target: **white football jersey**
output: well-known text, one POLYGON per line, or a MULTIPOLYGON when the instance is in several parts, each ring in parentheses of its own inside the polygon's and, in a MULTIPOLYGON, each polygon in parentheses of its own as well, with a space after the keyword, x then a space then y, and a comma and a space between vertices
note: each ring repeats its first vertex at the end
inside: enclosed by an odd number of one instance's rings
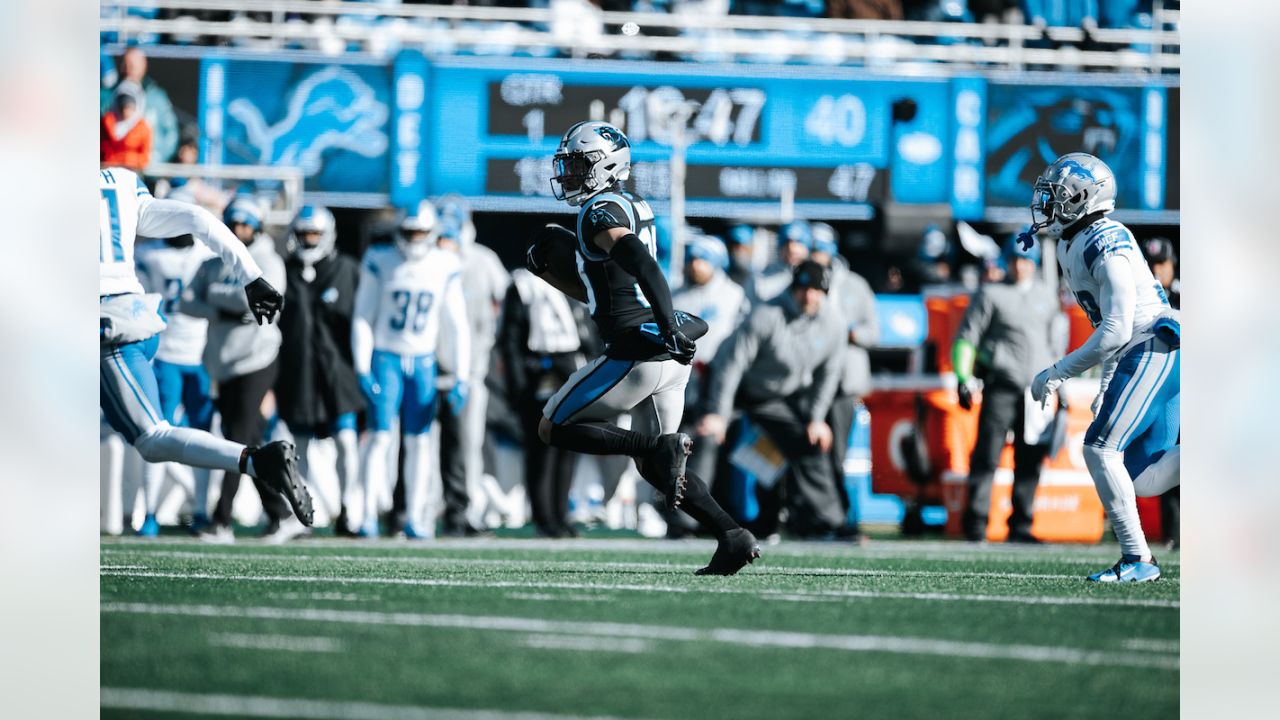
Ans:
POLYGON ((152 195, 140 178, 132 171, 122 168, 108 168, 100 170, 100 296, 127 293, 142 293, 143 289, 136 275, 134 264, 134 247, 137 235, 138 219, 143 205, 152 199, 152 195))
MULTIPOLYGON (((396 245, 372 246, 366 253, 362 262, 361 286, 357 295, 355 313, 369 320, 373 331, 373 348, 405 356, 419 356, 436 353, 440 328, 441 307, 450 301, 456 302, 464 318, 461 324, 465 327, 465 307, 461 284, 462 266, 456 253, 433 247, 419 260, 408 260, 396 245)), ((469 351, 469 332, 466 343, 469 351)))
POLYGON ((1100 301, 1102 297, 1102 261, 1112 255, 1126 259, 1132 272, 1136 291, 1133 333, 1135 339, 1150 329, 1156 318, 1171 314, 1171 308, 1164 290, 1152 274, 1131 232, 1122 224, 1108 218, 1102 218, 1079 232, 1065 246, 1062 259, 1063 274, 1078 303, 1095 328, 1103 321, 1100 301))
POLYGON ((135 263, 139 278, 146 292, 161 294, 163 298, 160 308, 168 324, 160 336, 156 359, 179 365, 200 365, 207 335, 208 320, 179 312, 182 296, 201 264, 215 255, 201 244, 193 244, 186 247, 175 247, 161 240, 142 242, 137 246, 135 263))
POLYGON ((138 237, 164 239, 189 234, 214 251, 231 266, 243 285, 261 276, 262 272, 242 242, 238 241, 228 228, 202 208, 174 200, 156 200, 136 173, 125 168, 113 167, 100 170, 100 296, 144 292, 135 269, 135 244, 138 237))
POLYGON ((565 295, 523 268, 519 268, 511 275, 521 299, 526 306, 529 314, 528 351, 545 354, 576 352, 581 348, 581 337, 569 300, 565 295))
POLYGON ((749 306, 743 288, 722 272, 717 272, 709 282, 701 286, 687 284, 673 295, 673 307, 697 316, 708 323, 708 332, 697 340, 697 354, 700 361, 709 363, 724 340, 730 336, 747 313, 749 306))

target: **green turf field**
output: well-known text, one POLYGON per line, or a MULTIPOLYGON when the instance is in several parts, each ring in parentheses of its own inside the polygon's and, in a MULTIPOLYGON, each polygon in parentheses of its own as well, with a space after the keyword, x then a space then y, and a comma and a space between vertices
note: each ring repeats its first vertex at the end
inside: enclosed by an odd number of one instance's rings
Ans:
POLYGON ((103 539, 101 553, 102 717, 264 717, 400 719, 602 716, 637 718, 1055 718, 1078 717, 1170 718, 1178 716, 1179 571, 1177 553, 1161 557, 1164 579, 1146 585, 1096 586, 1081 579, 1119 557, 1116 546, 1034 548, 881 540, 864 547, 789 543, 763 548, 764 558, 734 578, 700 578, 690 573, 709 557, 713 543, 623 539, 564 541, 497 539, 417 543, 308 540, 281 547, 103 539))

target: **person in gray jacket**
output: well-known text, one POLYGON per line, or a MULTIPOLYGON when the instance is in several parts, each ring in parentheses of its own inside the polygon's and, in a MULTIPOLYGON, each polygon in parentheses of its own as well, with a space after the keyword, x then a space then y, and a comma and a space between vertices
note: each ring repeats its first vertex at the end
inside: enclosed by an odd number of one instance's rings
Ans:
MULTIPOLYGON (((829 456, 833 433, 825 421, 842 377, 847 332, 845 318, 827 297, 831 287, 831 269, 808 259, 797 266, 789 289, 773 300, 753 308, 743 325, 720 349, 712 362, 708 412, 699 422, 698 433, 723 444, 730 414, 736 405, 772 439, 790 466, 783 500, 789 509, 788 530, 798 538, 833 539, 848 532, 829 456)), ((776 519, 762 512, 758 529, 769 534, 775 530, 776 519)))
MULTIPOLYGON (((184 313, 209 319, 208 337, 203 356, 203 362, 210 376, 218 385, 216 404, 222 419, 222 433, 227 439, 249 445, 262 443, 265 427, 260 405, 277 378, 277 359, 282 339, 278 324, 260 325, 256 323, 232 270, 219 258, 211 258, 197 270, 190 287, 184 294, 181 309, 184 313)), ((286 284, 285 266, 270 237, 262 232, 262 211, 254 199, 241 197, 233 200, 224 211, 223 220, 235 235, 245 244, 269 283, 284 293, 286 284)), ((284 497, 258 480, 253 479, 268 517, 266 538, 272 541, 284 541, 307 530, 292 517, 284 497)), ((233 502, 241 480, 240 474, 228 472, 224 476, 221 493, 210 524, 201 534, 201 539, 216 543, 230 543, 234 540, 230 526, 233 502)))
POLYGON ((827 419, 828 425, 832 428, 833 440, 830 455, 842 504, 847 515, 851 503, 844 485, 844 463, 857 400, 871 391, 871 376, 868 349, 878 344, 880 332, 875 295, 867 281, 851 269, 838 251, 837 234, 829 224, 815 222, 812 227, 814 243, 811 259, 832 269, 831 301, 841 311, 846 323, 848 345, 845 352, 840 384, 827 419))
MULTIPOLYGON (((1003 253, 1008 272, 1005 282, 983 285, 972 300, 962 320, 953 349, 953 366, 957 381, 959 405, 966 410, 971 409, 973 396, 972 377, 983 380, 977 439, 971 455, 967 505, 961 523, 966 538, 972 542, 986 539, 991 483, 1010 429, 1014 436, 1014 474, 1008 542, 1038 543, 1031 531, 1034 500, 1042 466, 1048 454, 1049 433, 1038 431, 1032 437, 1027 431, 1030 400, 1027 390, 1038 369, 1048 366, 1058 354, 1054 345, 1055 326, 1061 317, 1060 306, 1052 290, 1036 277, 1040 251, 1036 244, 1027 252, 1010 236, 1003 253)), ((1032 418, 1031 426, 1047 425, 1032 418)), ((1039 412, 1038 403, 1030 412, 1039 412)))

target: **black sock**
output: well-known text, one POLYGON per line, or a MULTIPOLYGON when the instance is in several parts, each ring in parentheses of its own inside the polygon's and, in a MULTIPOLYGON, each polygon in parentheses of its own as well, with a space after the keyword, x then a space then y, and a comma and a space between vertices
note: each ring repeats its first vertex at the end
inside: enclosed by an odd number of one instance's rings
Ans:
POLYGON ((552 425, 549 445, 585 454, 598 455, 624 455, 634 457, 643 455, 656 449, 658 445, 658 437, 623 429, 609 423, 599 421, 552 425))
POLYGON ((740 528, 738 524, 712 497, 706 485, 696 474, 686 471, 686 485, 684 495, 679 508, 692 517, 704 528, 713 532, 718 539, 723 539, 729 531, 740 528))

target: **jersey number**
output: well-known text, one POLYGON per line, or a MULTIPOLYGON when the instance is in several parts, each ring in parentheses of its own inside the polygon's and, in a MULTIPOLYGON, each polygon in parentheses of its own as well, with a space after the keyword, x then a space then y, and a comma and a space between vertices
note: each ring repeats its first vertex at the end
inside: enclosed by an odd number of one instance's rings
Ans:
POLYGON ((166 315, 172 315, 177 311, 177 306, 181 298, 183 290, 184 282, 182 278, 166 278, 162 306, 162 312, 166 315))
POLYGON ((412 314, 411 328, 413 332, 420 332, 425 328, 428 316, 428 312, 433 302, 433 295, 429 292, 423 292, 415 293, 397 290, 392 292, 392 299, 395 309, 395 314, 391 317, 389 323, 392 330, 402 331, 410 324, 409 319, 412 314))
POLYGON ((108 238, 100 237, 100 262, 124 262, 125 256, 122 240, 121 220, 118 197, 114 189, 103 188, 100 195, 107 206, 110 224, 110 250, 107 244, 108 238))
POLYGON ((1102 319, 1100 309, 1096 301, 1090 293, 1086 291, 1081 291, 1075 293, 1078 304, 1085 313, 1093 327, 1100 325, 1102 319))

